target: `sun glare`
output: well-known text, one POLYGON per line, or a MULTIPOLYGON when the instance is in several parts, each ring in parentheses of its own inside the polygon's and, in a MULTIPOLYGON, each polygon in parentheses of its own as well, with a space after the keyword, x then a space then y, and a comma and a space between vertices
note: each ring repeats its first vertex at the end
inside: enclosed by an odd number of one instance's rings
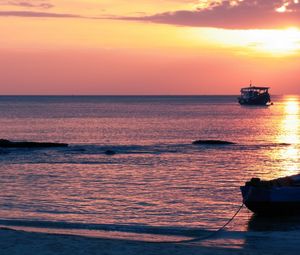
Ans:
POLYGON ((299 117, 300 105, 299 96, 287 96, 283 105, 284 115, 281 124, 281 134, 278 138, 278 142, 290 144, 289 146, 284 146, 280 149, 279 153, 279 157, 281 158, 282 165, 281 167, 282 175, 290 175, 298 173, 299 169, 298 170, 299 163, 298 165, 299 153, 299 149, 297 145, 300 139, 299 134, 300 121, 299 117))
POLYGON ((247 30, 236 30, 214 29, 209 29, 203 30, 199 33, 198 29, 197 34, 198 39, 204 40, 208 43, 212 44, 226 48, 235 49, 239 53, 244 54, 255 53, 271 55, 277 57, 286 56, 295 54, 300 52, 300 29, 292 27, 294 28, 266 30, 259 29, 247 30))
POLYGON ((285 134, 284 141, 284 142, 293 144, 298 142, 299 140, 299 136, 298 131, 300 123, 299 116, 299 102, 297 98, 295 97, 291 97, 290 99, 289 97, 285 103, 285 117, 283 120, 283 129, 285 134))
POLYGON ((256 30, 251 33, 249 40, 253 40, 250 43, 250 46, 252 42, 254 48, 257 48, 257 50, 274 54, 283 55, 295 53, 300 50, 300 31, 296 28, 291 28, 283 30, 274 30, 262 31, 256 30))

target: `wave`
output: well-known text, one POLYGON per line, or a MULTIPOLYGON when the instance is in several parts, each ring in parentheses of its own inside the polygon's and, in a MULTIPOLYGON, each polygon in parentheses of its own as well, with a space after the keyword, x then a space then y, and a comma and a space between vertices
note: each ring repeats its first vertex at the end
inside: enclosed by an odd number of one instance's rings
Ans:
POLYGON ((184 152, 184 149, 188 149, 188 144, 170 144, 172 145, 164 144, 155 144, 153 145, 75 145, 71 146, 69 151, 72 152, 80 152, 84 154, 111 154, 108 152, 114 152, 114 156, 116 154, 152 154, 173 153, 184 152))
POLYGON ((214 146, 219 145, 234 145, 235 143, 233 142, 221 140, 195 140, 197 141, 193 141, 192 144, 197 145, 216 145, 214 146))
POLYGON ((48 163, 55 164, 116 164, 139 157, 144 159, 148 156, 158 156, 166 154, 195 155, 216 151, 234 152, 253 151, 279 149, 283 147, 294 146, 299 146, 286 143, 265 143, 261 142, 256 144, 239 143, 224 145, 199 144, 195 145, 191 143, 139 145, 134 144, 128 145, 108 145, 86 144, 72 144, 67 147, 63 147, 38 149, 11 148, 5 149, 0 149, 0 162, 7 162, 11 164, 29 163, 34 164, 48 163))
POLYGON ((104 154, 108 155, 125 154, 156 154, 156 155, 168 153, 174 154, 178 153, 183 154, 188 154, 201 151, 204 149, 209 150, 236 150, 259 149, 291 146, 293 144, 285 143, 260 143, 256 144, 236 143, 227 141, 213 142, 211 143, 212 140, 205 140, 209 143, 196 143, 170 144, 139 145, 80 145, 74 145, 69 147, 68 151, 76 153, 77 152, 84 154, 104 154), (221 146, 223 145, 229 145, 227 146, 221 146))
POLYGON ((138 224, 131 225, 121 224, 95 224, 77 223, 67 222, 45 221, 16 220, 4 220, 0 220, 0 225, 4 227, 21 227, 42 228, 53 229, 76 230, 91 230, 113 232, 122 232, 140 234, 151 234, 160 235, 177 236, 196 237, 214 232, 211 230, 196 228, 181 227, 159 226, 153 226, 138 224))

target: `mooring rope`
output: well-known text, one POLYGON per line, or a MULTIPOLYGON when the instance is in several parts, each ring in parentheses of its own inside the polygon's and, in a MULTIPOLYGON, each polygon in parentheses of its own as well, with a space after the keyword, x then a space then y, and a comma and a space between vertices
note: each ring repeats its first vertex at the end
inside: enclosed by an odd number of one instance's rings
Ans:
MULTIPOLYGON (((229 220, 227 220, 225 224, 211 233, 207 234, 207 235, 196 238, 174 241, 142 241, 140 242, 155 244, 173 244, 190 243, 205 240, 209 239, 216 235, 220 232, 225 229, 225 227, 229 225, 235 218, 239 213, 243 207, 244 205, 244 203, 242 203, 239 207, 238 209, 229 220)), ((5 228, 0 228, 1 229, 11 230, 15 230, 12 226, 12 228, 3 227, 5 228)))
POLYGON ((205 240, 209 239, 216 235, 223 230, 232 222, 239 213, 243 207, 244 205, 244 203, 242 203, 239 207, 237 211, 234 214, 226 223, 216 230, 211 233, 208 234, 208 235, 197 238, 190 239, 186 240, 172 241, 147 241, 145 242, 152 243, 164 243, 175 244, 186 243, 190 243, 205 240))

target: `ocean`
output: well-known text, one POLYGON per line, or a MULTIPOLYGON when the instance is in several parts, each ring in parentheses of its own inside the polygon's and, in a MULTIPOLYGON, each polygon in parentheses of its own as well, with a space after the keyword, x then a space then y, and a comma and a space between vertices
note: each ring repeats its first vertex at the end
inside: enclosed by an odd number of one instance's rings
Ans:
MULTIPOLYGON (((218 229, 236 212, 242 201, 239 187, 253 177, 270 179, 299 173, 299 123, 299 96, 273 96, 274 105, 267 107, 247 107, 238 105, 236 96, 0 96, 0 138, 16 141, 55 142, 68 143, 70 147, 62 148, 36 149, 0 149, 0 225, 23 228, 71 230, 84 233, 89 231, 105 233, 108 237, 114 232, 128 233, 132 235, 149 234, 188 236, 218 229), (228 141, 236 143, 231 145, 193 145, 192 142, 201 139, 215 139, 228 141), (115 155, 106 155, 107 150, 115 151, 115 155)), ((245 207, 228 227, 237 231, 280 228, 300 230, 300 220, 294 219, 290 222, 269 224, 254 216, 245 207)))

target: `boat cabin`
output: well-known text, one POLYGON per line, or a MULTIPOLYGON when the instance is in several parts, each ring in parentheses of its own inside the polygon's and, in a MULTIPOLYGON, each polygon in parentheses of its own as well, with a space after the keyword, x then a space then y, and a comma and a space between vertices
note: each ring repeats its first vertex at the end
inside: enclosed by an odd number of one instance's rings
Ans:
POLYGON ((254 95, 252 96, 260 95, 266 93, 268 93, 269 87, 263 87, 249 86, 251 87, 246 87, 241 89, 241 94, 242 96, 249 95, 254 95))

